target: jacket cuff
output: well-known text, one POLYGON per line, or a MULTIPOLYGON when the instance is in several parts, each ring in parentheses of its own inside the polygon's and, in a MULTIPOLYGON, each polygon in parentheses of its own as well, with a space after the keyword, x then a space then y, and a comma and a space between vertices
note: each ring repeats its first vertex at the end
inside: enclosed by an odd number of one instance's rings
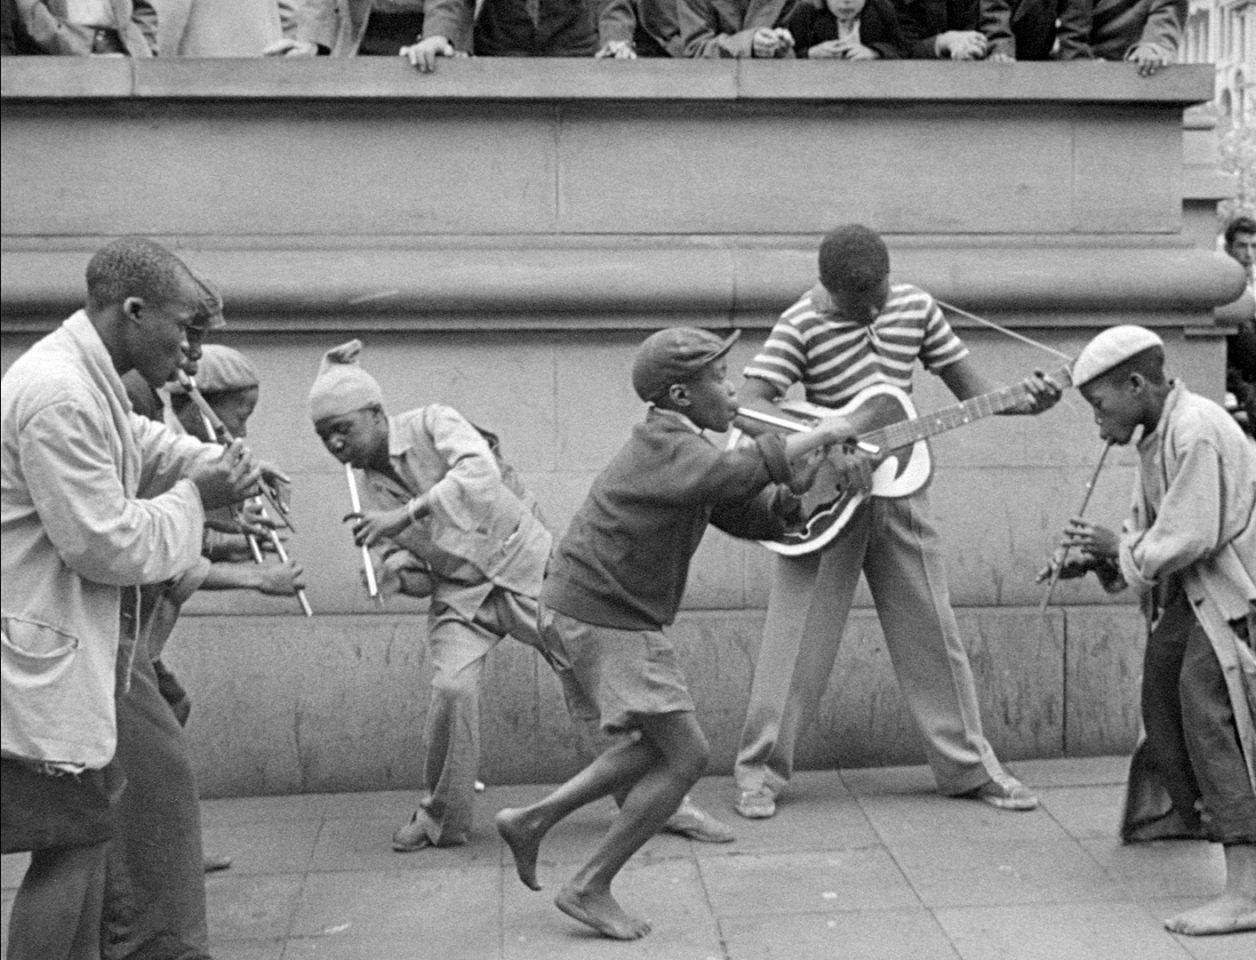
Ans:
POLYGON ((785 451, 785 442, 782 436, 776 433, 765 433, 758 435, 755 439, 756 444, 765 462, 770 478, 776 483, 787 484, 793 479, 793 470, 785 451))

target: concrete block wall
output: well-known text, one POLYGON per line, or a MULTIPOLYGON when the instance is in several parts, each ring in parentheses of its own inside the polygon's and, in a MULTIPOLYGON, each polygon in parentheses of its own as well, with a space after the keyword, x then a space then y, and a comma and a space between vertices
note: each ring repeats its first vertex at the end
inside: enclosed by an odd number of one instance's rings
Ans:
MULTIPOLYGON (((349 507, 341 469, 316 443, 303 402, 323 350, 357 335, 394 411, 439 399, 495 431, 559 531, 641 413, 626 372, 644 332, 674 322, 745 331, 730 364, 740 370, 781 310, 813 282, 815 242, 835 222, 862 219, 887 233, 896 275, 1069 355, 1108 322, 1146 322, 1166 336, 1175 370, 1197 390, 1220 397, 1223 346, 1211 310, 1237 295, 1240 272, 1196 235, 1207 193, 1226 189, 1183 150, 1182 107, 1211 95, 1208 68, 1178 67, 1146 80, 1113 65, 905 63, 834 75, 811 64, 457 61, 424 78, 399 63, 21 61, 0 63, 3 142, 0 362, 4 365, 81 301, 83 266, 103 238, 131 231, 163 237, 223 286, 230 325, 224 339, 253 358, 264 382, 249 442, 295 478, 293 556, 306 566, 315 619, 300 618, 293 603, 246 594, 201 594, 189 604, 167 655, 196 699, 191 737, 204 790, 209 796, 413 786, 429 681, 423 604, 399 598, 381 609, 365 599, 342 517, 349 507)), ((1091 472, 1099 446, 1085 405, 1075 394, 1043 418, 993 418, 936 438, 931 495, 991 740, 1005 759, 1125 750, 1134 740, 1141 632, 1135 607, 1086 583, 1062 584, 1045 619, 1033 579, 1091 472)), ((719 771, 731 765, 763 619, 772 562, 764 549, 711 532, 698 553, 676 635, 719 771)), ((921 758, 863 588, 826 695, 798 751, 801 766, 914 762, 921 758)), ((567 720, 557 684, 531 651, 509 640, 490 656, 484 691, 484 780, 551 781, 575 770, 585 748, 567 720)), ((999 383, 1063 361, 962 319, 954 321, 983 367, 999 383)), ((1110 459, 1090 510, 1115 521, 1125 509, 1134 463, 1125 451, 1110 459)), ((918 375, 917 406, 925 412, 954 402, 933 377, 918 375)))

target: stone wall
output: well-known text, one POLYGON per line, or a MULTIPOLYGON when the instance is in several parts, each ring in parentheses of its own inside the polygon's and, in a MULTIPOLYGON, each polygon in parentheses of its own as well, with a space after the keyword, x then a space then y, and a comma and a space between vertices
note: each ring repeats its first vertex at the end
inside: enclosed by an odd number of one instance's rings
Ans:
MULTIPOLYGON (((79 304, 84 263, 104 238, 130 231, 162 237, 223 286, 230 326, 224 339, 254 359, 264 383, 249 442, 295 478, 293 555, 306 566, 315 619, 302 619, 294 604, 246 594, 199 595, 189 606, 168 655, 197 700, 191 736, 207 795, 398 787, 416 784, 427 681, 423 605, 400 598, 381 609, 364 598, 342 516, 349 509, 342 475, 304 419, 304 397, 325 348, 357 335, 394 411, 441 399, 497 433, 559 530, 642 411, 626 378, 631 355, 647 330, 678 322, 745 331, 730 366, 741 369, 779 312, 814 280, 814 246, 828 226, 857 219, 886 233, 897 276, 1069 355, 1108 322, 1145 322, 1166 337, 1175 370, 1200 392, 1220 397, 1222 341, 1212 308, 1238 295, 1240 272, 1206 242, 1202 211, 1228 188, 1184 142, 1182 108, 1211 96, 1208 67, 1176 67, 1147 80, 1116 64, 872 64, 865 70, 806 63, 448 61, 426 77, 397 62, 7 60, 0 64, 3 363, 79 304)), ((1075 394, 1044 418, 993 418, 937 438, 932 497, 992 742, 1005 759, 1126 750, 1134 739, 1141 640, 1136 609, 1088 584, 1062 584, 1045 619, 1033 579, 1091 471, 1099 446, 1086 406, 1075 394)), ((676 635, 720 771, 731 765, 766 602, 769 554, 712 531, 698 553, 676 635)), ((827 695, 799 750, 802 766, 920 761, 864 588, 827 695)), ((491 655, 484 690, 485 780, 551 781, 572 771, 581 754, 556 685, 532 652, 510 641, 491 655)), ((957 317, 955 323, 992 379, 1005 382, 1063 361, 957 317)), ((1123 451, 1103 474, 1090 509, 1115 521, 1124 509, 1134 461, 1123 451)), ((951 402, 934 378, 919 374, 917 405, 927 411, 951 402)))

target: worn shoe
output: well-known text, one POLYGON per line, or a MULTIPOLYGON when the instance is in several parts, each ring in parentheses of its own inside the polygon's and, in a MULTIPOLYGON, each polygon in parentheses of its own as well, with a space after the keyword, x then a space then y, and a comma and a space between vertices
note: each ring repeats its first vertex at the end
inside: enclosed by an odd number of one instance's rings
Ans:
POLYGON ((217 872, 229 869, 232 864, 232 857, 219 854, 203 854, 203 872, 208 873, 217 872))
POLYGON ((416 810, 409 821, 398 829, 394 834, 392 840, 392 849, 397 852, 414 852, 433 845, 430 837, 426 831, 426 818, 421 817, 421 811, 416 810))
POLYGON ((754 790, 742 790, 734 806, 735 811, 743 817, 750 819, 767 819, 775 815, 776 811, 775 795, 768 787, 761 787, 754 790))
POLYGON ((999 809, 1018 811, 1028 811, 1036 809, 1039 804, 1038 797, 1011 775, 1005 772, 993 775, 990 780, 973 790, 960 795, 967 798, 978 799, 999 809))
POLYGON ((728 826, 700 808, 686 795, 677 811, 665 822, 662 829, 667 832, 677 834, 698 842, 713 843, 726 843, 735 840, 733 831, 728 826))

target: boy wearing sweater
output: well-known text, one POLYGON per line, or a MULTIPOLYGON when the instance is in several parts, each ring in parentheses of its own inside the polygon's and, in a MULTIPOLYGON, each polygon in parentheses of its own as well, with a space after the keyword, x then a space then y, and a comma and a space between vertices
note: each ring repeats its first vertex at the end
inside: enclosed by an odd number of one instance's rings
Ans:
POLYGON ((704 430, 725 431, 738 411, 724 358, 734 341, 692 328, 669 328, 646 339, 631 371, 634 389, 651 407, 624 447, 598 477, 556 551, 542 593, 542 633, 547 655, 559 668, 572 714, 599 717, 605 732, 627 734, 552 794, 532 806, 502 810, 495 820, 514 857, 520 880, 535 890, 538 849, 547 830, 570 813, 599 797, 626 793, 622 807, 590 859, 561 890, 554 901, 561 911, 613 939, 638 939, 650 931, 649 923, 625 913, 610 892, 611 882, 630 857, 662 826, 706 768, 709 750, 673 646, 663 629, 674 621, 685 586, 689 563, 709 522, 742 538, 777 536, 798 513, 798 500, 781 484, 793 480, 790 459, 852 435, 842 418, 831 418, 812 431, 783 440, 775 434, 759 438, 754 446, 721 451, 702 435, 704 430))

